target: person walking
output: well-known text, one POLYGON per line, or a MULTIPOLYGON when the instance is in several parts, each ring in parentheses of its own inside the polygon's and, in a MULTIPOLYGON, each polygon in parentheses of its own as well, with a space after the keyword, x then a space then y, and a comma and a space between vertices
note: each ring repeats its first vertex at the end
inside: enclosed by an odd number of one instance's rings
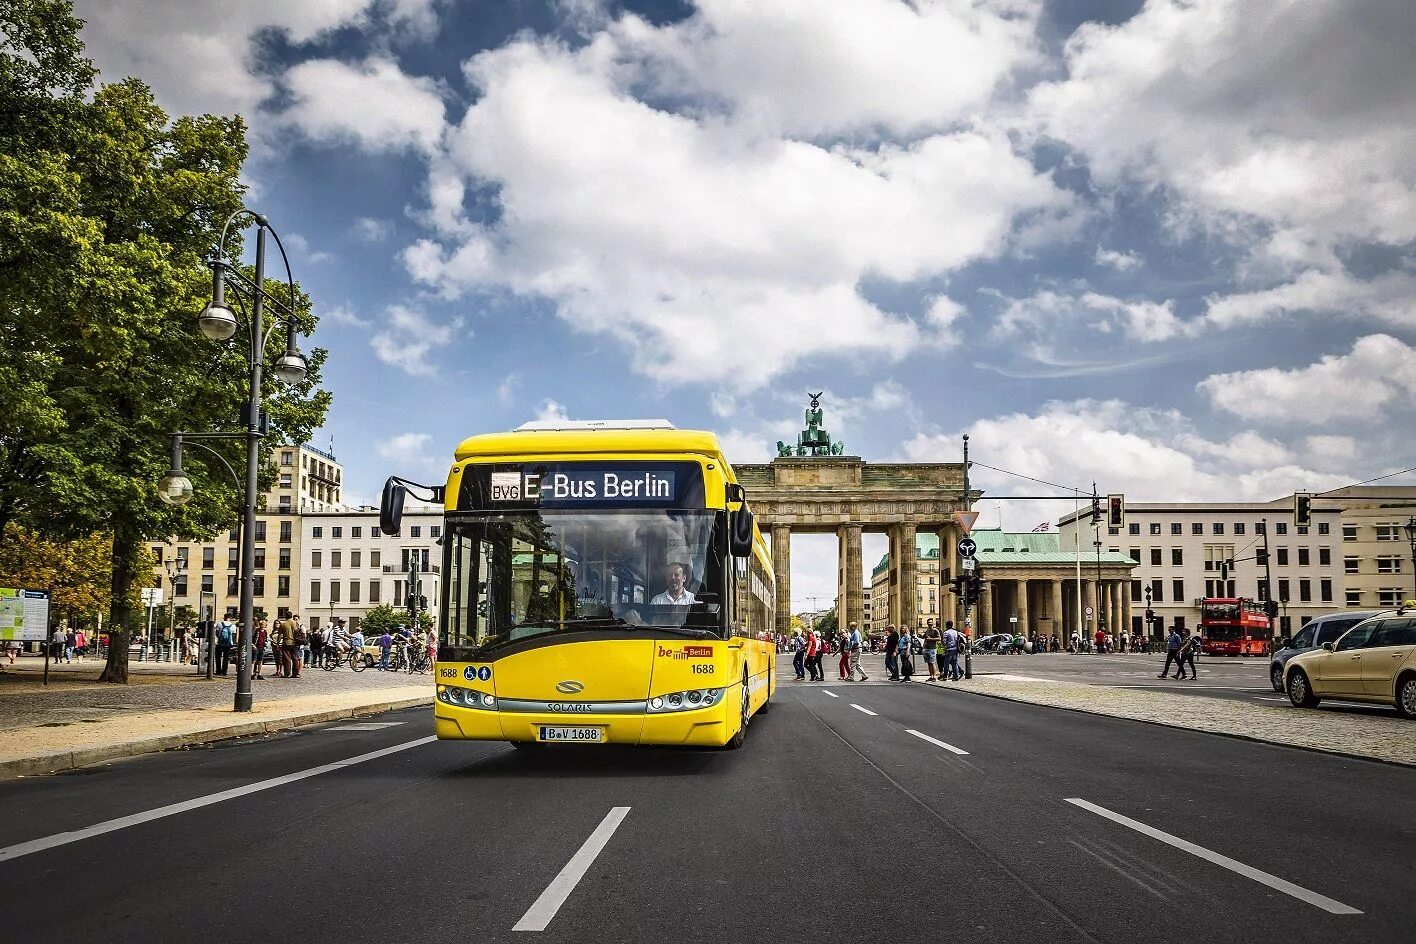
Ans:
POLYGON ((1201 635, 1197 629, 1189 639, 1190 647, 1187 656, 1187 660, 1191 678, 1197 678, 1198 674, 1197 663, 1198 656, 1201 655, 1203 640, 1201 635))
POLYGON ((815 632, 816 644, 815 666, 817 681, 824 681, 824 674, 823 661, 829 647, 826 639, 819 631, 815 632))
POLYGON ((933 619, 928 619, 922 640, 924 657, 928 673, 928 681, 937 681, 943 675, 938 671, 939 661, 939 645, 942 635, 940 631, 935 625, 933 619))
POLYGON ((856 676, 859 675, 859 681, 868 681, 868 677, 861 667, 860 661, 863 639, 857 623, 851 622, 847 640, 849 652, 849 668, 848 677, 852 680, 856 680, 856 676))
POLYGON ((899 654, 898 654, 900 635, 893 624, 887 624, 887 632, 885 654, 886 669, 889 674, 889 681, 900 681, 899 664, 899 654))
POLYGON ((962 645, 966 644, 965 637, 954 628, 953 620, 946 621, 946 628, 941 638, 944 656, 943 663, 940 667, 939 676, 941 680, 958 681, 962 676, 958 662, 959 653, 962 645))
POLYGON ((1177 672, 1183 672, 1183 665, 1178 663, 1180 653, 1183 643, 1178 627, 1172 627, 1167 643, 1166 659, 1162 672, 1156 678, 1167 679, 1171 664, 1177 664, 1177 672))
POLYGON ((380 649, 381 654, 378 667, 380 671, 388 671, 389 667, 390 651, 393 644, 392 637, 386 628, 378 638, 377 643, 380 649))
POLYGON ((913 669, 913 663, 912 650, 914 642, 913 634, 908 626, 902 626, 898 645, 900 682, 912 681, 913 669))
POLYGON ((75 631, 75 651, 81 661, 85 660, 88 644, 86 635, 81 628, 75 631))
POLYGON ((838 674, 840 680, 848 680, 850 671, 850 660, 848 634, 845 630, 840 630, 837 635, 836 642, 839 655, 838 664, 838 674))
POLYGON ((251 659, 252 663, 252 678, 263 681, 263 664, 266 645, 269 639, 269 634, 265 620, 257 619, 255 623, 255 630, 253 634, 251 659))
POLYGON ((231 651, 233 647, 235 634, 234 625, 228 619, 224 619, 216 625, 216 674, 223 676, 228 675, 231 651))
POLYGON ((800 632, 794 631, 790 640, 789 646, 793 654, 793 666, 795 674, 795 680, 805 680, 805 665, 806 647, 805 642, 800 632))
POLYGON ((322 664, 325 642, 324 632, 310 628, 307 632, 309 643, 309 665, 317 667, 322 664))

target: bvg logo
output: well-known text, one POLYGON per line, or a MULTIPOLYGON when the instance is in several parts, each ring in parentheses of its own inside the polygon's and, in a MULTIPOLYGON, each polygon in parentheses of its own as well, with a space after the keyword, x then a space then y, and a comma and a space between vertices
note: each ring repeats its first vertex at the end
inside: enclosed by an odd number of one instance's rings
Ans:
POLYGON ((574 680, 565 680, 556 684, 555 689, 564 694, 577 694, 583 691, 585 686, 581 682, 574 680))

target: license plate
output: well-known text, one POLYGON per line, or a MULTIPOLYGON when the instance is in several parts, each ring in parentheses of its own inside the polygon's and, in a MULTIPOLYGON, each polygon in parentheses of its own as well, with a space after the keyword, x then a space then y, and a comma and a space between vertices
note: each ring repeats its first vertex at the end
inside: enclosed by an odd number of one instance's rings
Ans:
POLYGON ((605 739, 603 728, 587 726, 540 726, 539 733, 539 740, 545 742, 603 743, 605 739))

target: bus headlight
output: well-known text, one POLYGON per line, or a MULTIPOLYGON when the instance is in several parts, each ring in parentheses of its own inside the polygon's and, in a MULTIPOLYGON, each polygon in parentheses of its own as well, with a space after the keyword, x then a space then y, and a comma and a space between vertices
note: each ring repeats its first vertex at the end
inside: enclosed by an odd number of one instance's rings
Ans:
POLYGON ((647 708, 650 713, 660 713, 694 709, 711 706, 718 701, 722 693, 722 689, 702 689, 671 693, 663 696, 652 696, 647 702, 647 708))

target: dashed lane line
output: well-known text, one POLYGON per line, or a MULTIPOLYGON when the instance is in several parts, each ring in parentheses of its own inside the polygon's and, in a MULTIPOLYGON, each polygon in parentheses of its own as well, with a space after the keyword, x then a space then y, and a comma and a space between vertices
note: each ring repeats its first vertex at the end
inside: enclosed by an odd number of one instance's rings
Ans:
POLYGON ((829 696, 835 698, 839 698, 840 696, 833 692, 827 689, 823 689, 822 691, 829 696))
POLYGON ((877 713, 863 707, 857 704, 852 703, 851 707, 869 716, 877 716, 877 713))
POLYGON ((514 927, 512 931, 540 931, 544 930, 573 891, 629 812, 631 807, 615 807, 608 813, 586 841, 561 870, 514 927))
POLYGON ((1357 909, 1233 859, 1082 799, 1078 798, 1065 798, 1067 802, 1236 873, 1333 914, 1352 915, 1364 913, 1357 909))
POLYGON ((907 733, 958 755, 968 756, 969 752, 913 729, 905 729, 907 733))
POLYGON ((0 863, 38 852, 222 802, 370 761, 436 741, 436 736, 427 736, 346 759, 215 793, 102 822, 82 829, 65 832, 0 848, 0 863))

